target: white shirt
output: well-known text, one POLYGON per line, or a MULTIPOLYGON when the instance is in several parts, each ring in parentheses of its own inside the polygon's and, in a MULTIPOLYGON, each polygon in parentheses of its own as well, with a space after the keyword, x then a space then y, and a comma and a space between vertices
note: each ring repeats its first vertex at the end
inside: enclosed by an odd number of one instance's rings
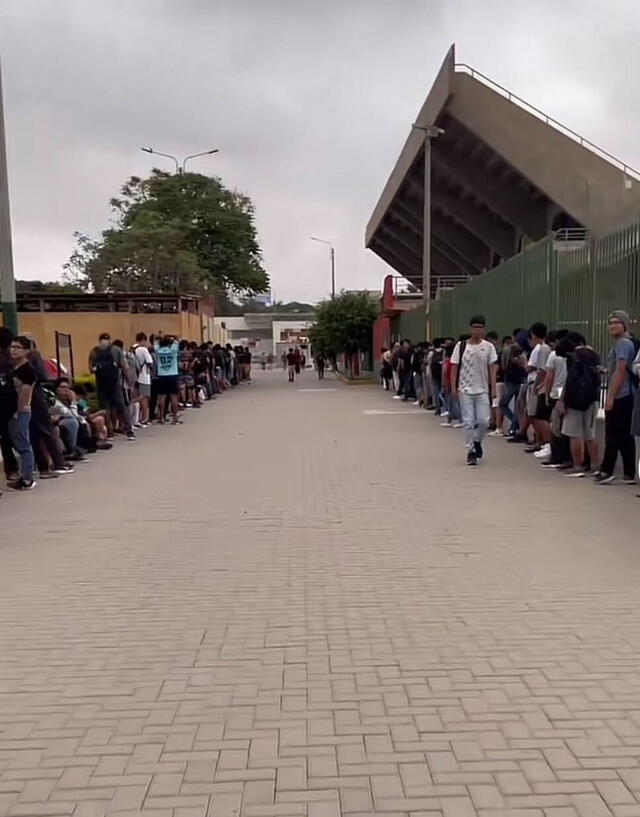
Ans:
POLYGON ((488 393, 490 389, 489 376, 489 367, 497 361, 497 354, 494 345, 485 339, 476 344, 466 341, 461 363, 460 358, 461 343, 457 342, 452 355, 451 362, 459 366, 458 390, 462 393, 473 395, 488 393))
POLYGON ((566 359, 557 355, 554 350, 550 352, 546 366, 546 370, 554 373, 553 384, 550 393, 550 398, 556 400, 560 399, 566 382, 567 372, 566 359))
POLYGON ((153 364, 153 359, 148 349, 144 346, 140 345, 135 348, 135 356, 139 366, 140 370, 138 375, 137 382, 144 385, 151 385, 151 372, 153 364))
POLYGON ((532 351, 528 361, 528 366, 533 367, 533 371, 528 371, 528 382, 531 383, 536 381, 539 371, 545 370, 548 358, 550 354, 550 348, 546 343, 542 343, 536 345, 532 351))

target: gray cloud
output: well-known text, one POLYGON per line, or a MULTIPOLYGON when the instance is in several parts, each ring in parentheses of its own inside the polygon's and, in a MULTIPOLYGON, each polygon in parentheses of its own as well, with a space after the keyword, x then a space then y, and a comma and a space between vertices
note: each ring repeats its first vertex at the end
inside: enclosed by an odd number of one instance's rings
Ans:
POLYGON ((223 152, 191 167, 221 175, 224 182, 253 196, 265 259, 277 297, 316 299, 329 290, 328 260, 323 247, 307 240, 311 234, 328 238, 336 244, 339 286, 377 288, 388 267, 362 247, 364 226, 448 46, 456 40, 459 60, 467 61, 632 164, 640 165, 635 129, 640 111, 635 86, 640 60, 635 44, 640 23, 640 8, 635 0, 551 2, 448 0, 138 0, 14 0, 5 5, 1 34, 17 276, 54 278, 70 252, 75 228, 97 235, 108 220, 108 199, 131 173, 145 173, 152 163, 138 148, 147 144, 181 155, 216 146, 223 152))

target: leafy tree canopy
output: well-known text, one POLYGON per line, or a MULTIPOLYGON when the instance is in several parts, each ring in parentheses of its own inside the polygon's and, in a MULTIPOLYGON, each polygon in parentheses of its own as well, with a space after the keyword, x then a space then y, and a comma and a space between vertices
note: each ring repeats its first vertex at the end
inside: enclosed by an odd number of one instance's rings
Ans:
POLYGON ((322 352, 326 355, 335 355, 348 351, 368 351, 371 347, 373 325, 378 313, 378 306, 371 299, 367 293, 349 293, 342 291, 336 299, 323 302, 317 307, 315 323, 311 331, 311 339, 314 350, 322 352))
POLYGON ((76 232, 77 247, 65 266, 65 281, 96 292, 128 291, 210 293, 217 291, 255 294, 268 290, 269 280, 263 266, 254 223, 254 209, 249 197, 224 187, 220 180, 195 173, 171 174, 155 169, 148 178, 131 177, 122 188, 120 197, 110 200, 115 224, 103 232, 100 240, 76 232))
POLYGON ((32 294, 36 295, 53 294, 81 294, 86 291, 78 285, 56 281, 24 280, 16 280, 16 292, 19 294, 32 294))

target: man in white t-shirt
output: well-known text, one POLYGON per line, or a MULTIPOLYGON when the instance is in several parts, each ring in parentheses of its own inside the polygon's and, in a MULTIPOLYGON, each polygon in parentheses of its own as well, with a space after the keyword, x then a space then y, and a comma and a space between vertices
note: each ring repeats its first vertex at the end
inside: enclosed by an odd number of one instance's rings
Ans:
POLYGON ((451 393, 458 396, 466 436, 467 454, 467 465, 476 466, 483 455, 482 443, 491 419, 491 404, 496 395, 496 380, 497 354, 494 345, 485 339, 485 316, 478 315, 470 319, 470 336, 468 340, 457 342, 451 360, 451 393))
POLYGON ((138 370, 137 381, 137 389, 139 397, 140 411, 140 424, 144 426, 149 423, 149 404, 151 393, 151 378, 153 367, 153 359, 149 350, 147 337, 145 333, 138 333, 136 337, 136 343, 133 348, 138 370))
POLYGON ((547 326, 540 322, 532 325, 530 332, 531 343, 533 348, 528 361, 527 369, 528 373, 527 384, 526 410, 528 423, 534 427, 536 434, 536 440, 534 444, 526 449, 527 453, 535 453, 542 459, 548 458, 551 453, 550 438, 551 440, 550 424, 551 408, 545 392, 546 367, 551 350, 546 341, 547 333, 547 326))

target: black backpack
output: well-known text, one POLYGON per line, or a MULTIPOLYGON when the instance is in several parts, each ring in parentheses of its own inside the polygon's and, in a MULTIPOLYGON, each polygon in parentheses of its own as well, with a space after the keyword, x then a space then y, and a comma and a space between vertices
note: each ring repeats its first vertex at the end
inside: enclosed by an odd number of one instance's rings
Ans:
POLYGON ((585 411, 598 400, 600 391, 600 377, 596 368, 577 357, 568 369, 564 392, 564 402, 567 407, 576 410, 585 411))
POLYGON ((118 368, 114 359, 111 346, 104 348, 97 348, 94 363, 96 375, 96 382, 99 389, 112 389, 118 384, 119 374, 118 368))
MULTIPOLYGON (((631 366, 629 366, 629 373, 631 382, 633 386, 636 390, 640 385, 640 379, 637 374, 635 374, 631 366)), ((634 346, 634 361, 637 356, 640 349, 640 339, 631 333, 630 338, 634 346)))

